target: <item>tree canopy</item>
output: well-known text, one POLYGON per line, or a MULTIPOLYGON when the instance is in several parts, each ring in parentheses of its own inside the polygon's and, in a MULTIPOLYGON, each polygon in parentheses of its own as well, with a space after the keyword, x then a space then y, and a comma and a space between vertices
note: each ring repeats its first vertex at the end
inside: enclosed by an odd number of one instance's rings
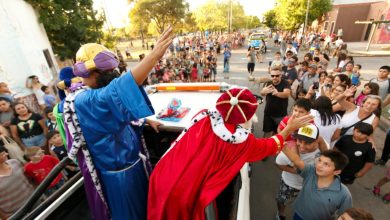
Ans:
POLYGON ((268 27, 272 29, 276 27, 277 26, 277 22, 276 13, 274 9, 272 9, 264 13, 264 24, 268 27))
POLYGON ((68 58, 72 59, 81 45, 86 43, 95 42, 99 42, 103 35, 101 29, 104 21, 104 17, 98 17, 97 12, 92 9, 93 0, 68 1, 52 0, 25 0, 32 5, 39 15, 39 21, 43 24, 55 54, 57 54, 61 60, 68 58))
MULTIPOLYGON (((305 23, 305 19, 307 4, 307 0, 277 0, 277 5, 274 10, 276 13, 277 26, 285 30, 295 30, 299 28, 301 24, 305 23)), ((332 0, 310 0, 310 4, 308 18, 308 24, 310 24, 316 19, 323 15, 325 13, 331 10, 332 6, 332 0)))
POLYGON ((188 3, 183 0, 136 0, 134 7, 130 12, 129 16, 134 29, 139 31, 144 30, 145 25, 147 28, 152 22, 156 27, 157 31, 161 34, 166 27, 170 24, 174 26, 178 25, 184 19, 189 7, 188 3))
MULTIPOLYGON (((228 30, 228 17, 230 6, 228 1, 218 1, 212 0, 207 2, 195 10, 194 14, 197 27, 201 30, 228 30)), ((250 26, 260 25, 259 19, 254 16, 246 16, 242 5, 238 2, 234 2, 232 5, 232 28, 235 29, 244 28, 250 26)))

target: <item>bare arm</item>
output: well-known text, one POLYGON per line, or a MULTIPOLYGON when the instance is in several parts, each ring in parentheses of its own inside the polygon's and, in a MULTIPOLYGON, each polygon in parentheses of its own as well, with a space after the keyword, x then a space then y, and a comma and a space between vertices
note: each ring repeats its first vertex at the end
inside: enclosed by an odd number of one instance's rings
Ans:
POLYGON ((296 167, 301 170, 303 169, 305 165, 303 159, 302 161, 299 155, 298 156, 297 150, 295 146, 285 146, 283 149, 283 151, 285 154, 289 159, 295 166, 296 167))
POLYGON ((38 122, 42 129, 45 136, 48 134, 48 129, 45 123, 44 119, 39 120, 38 122))
POLYGON ((347 101, 346 98, 348 97, 352 97, 355 91, 356 91, 356 87, 354 86, 352 86, 343 93, 337 96, 335 99, 342 107, 346 112, 351 112, 356 109, 356 105, 353 103, 347 101))
POLYGON ((9 133, 7 129, 1 125, 0 126, 0 134, 4 136, 9 136, 9 133))
POLYGON ((149 73, 164 54, 166 50, 171 44, 174 37, 172 34, 172 27, 168 27, 168 29, 163 33, 161 38, 159 39, 154 48, 152 52, 148 55, 138 64, 131 71, 134 79, 138 85, 142 85, 142 84, 147 77, 149 73))
POLYGON ((18 134, 17 128, 16 125, 12 125, 10 126, 11 130, 11 133, 13 138, 18 144, 20 146, 22 151, 24 151, 26 147, 25 146, 21 140, 18 134))
POLYGON ((340 138, 341 130, 342 129, 336 129, 332 136, 331 140, 332 142, 340 138))
POLYGON ((360 171, 355 174, 355 177, 363 177, 374 165, 374 163, 372 163, 366 162, 364 166, 360 171))
POLYGON ((275 92, 273 95, 280 98, 289 98, 290 94, 291 94, 291 90, 289 89, 284 89, 283 92, 275 92))
POLYGON ((0 210, 0 219, 5 220, 7 220, 9 216, 1 209, 0 210))
POLYGON ((324 139, 322 138, 324 137, 319 136, 319 149, 322 153, 323 152, 329 149, 329 147, 328 143, 326 143, 324 139))
POLYGON ((293 174, 297 174, 297 171, 295 167, 293 167, 286 165, 280 165, 276 164, 276 165, 279 169, 279 170, 288 172, 293 174))
POLYGON ((390 104, 390 94, 388 94, 383 102, 383 107, 385 107, 390 104))

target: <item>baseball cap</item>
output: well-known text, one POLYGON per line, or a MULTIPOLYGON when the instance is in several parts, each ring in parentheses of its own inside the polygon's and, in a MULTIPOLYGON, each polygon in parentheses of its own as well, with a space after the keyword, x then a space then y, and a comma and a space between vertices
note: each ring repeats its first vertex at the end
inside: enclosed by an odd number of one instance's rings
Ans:
POLYGON ((308 143, 312 143, 318 139, 319 134, 319 130, 317 126, 313 124, 312 124, 305 126, 298 129, 298 132, 293 136, 296 138, 304 141, 308 143))

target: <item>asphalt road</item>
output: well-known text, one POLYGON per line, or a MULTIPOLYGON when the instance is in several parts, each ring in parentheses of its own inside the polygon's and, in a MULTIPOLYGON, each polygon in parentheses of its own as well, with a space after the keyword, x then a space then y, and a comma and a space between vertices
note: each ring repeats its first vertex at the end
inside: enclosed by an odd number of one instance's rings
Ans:
MULTIPOLYGON (((251 191, 251 220, 268 220, 275 219, 276 211, 276 206, 275 197, 278 190, 280 177, 280 172, 274 164, 274 157, 271 157, 266 160, 257 162, 252 164, 251 191)), ((349 187, 353 197, 354 206, 366 209, 372 213, 377 220, 388 219, 390 205, 383 204, 381 200, 371 195, 370 189, 379 179, 385 175, 385 168, 376 166, 364 177, 355 181, 354 185, 349 187)), ((248 80, 248 74, 246 69, 247 59, 245 58, 246 48, 241 49, 233 50, 230 62, 230 73, 223 73, 223 58, 221 54, 218 58, 217 80, 229 83, 248 87, 254 94, 260 94, 260 86, 248 80)), ((388 65, 388 58, 378 57, 356 57, 355 62, 362 65, 362 78, 367 80, 375 77, 380 66, 384 65, 388 65)), ((264 63, 256 63, 254 76, 267 76, 268 61, 272 60, 274 52, 279 49, 269 46, 269 49, 264 58, 264 63)), ((262 127, 264 104, 261 104, 256 113, 259 121, 255 126, 254 134, 258 137, 263 137, 262 127)), ((377 156, 379 158, 383 145, 385 134, 382 130, 377 129, 374 134, 377 141, 378 149, 377 156)), ((336 59, 332 59, 328 69, 333 69, 336 65, 336 59)), ((288 219, 291 219, 292 215, 291 205, 286 211, 288 219)), ((390 183, 388 186, 384 187, 382 192, 386 192, 390 191, 390 183)), ((303 58, 304 53, 300 51, 299 58, 303 58)), ((136 63, 129 63, 130 69, 136 63)), ((289 107, 294 103, 290 98, 289 107)))

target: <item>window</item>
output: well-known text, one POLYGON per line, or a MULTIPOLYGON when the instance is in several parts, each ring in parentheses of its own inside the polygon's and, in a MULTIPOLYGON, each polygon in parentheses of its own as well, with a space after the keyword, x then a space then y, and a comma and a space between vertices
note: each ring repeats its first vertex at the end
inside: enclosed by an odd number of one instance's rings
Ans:
POLYGON ((334 31, 335 22, 333 21, 331 24, 331 28, 330 31, 331 29, 330 33, 331 35, 334 31))
POLYGON ((328 29, 328 23, 330 22, 326 21, 325 20, 324 27, 323 31, 326 32, 328 29))

